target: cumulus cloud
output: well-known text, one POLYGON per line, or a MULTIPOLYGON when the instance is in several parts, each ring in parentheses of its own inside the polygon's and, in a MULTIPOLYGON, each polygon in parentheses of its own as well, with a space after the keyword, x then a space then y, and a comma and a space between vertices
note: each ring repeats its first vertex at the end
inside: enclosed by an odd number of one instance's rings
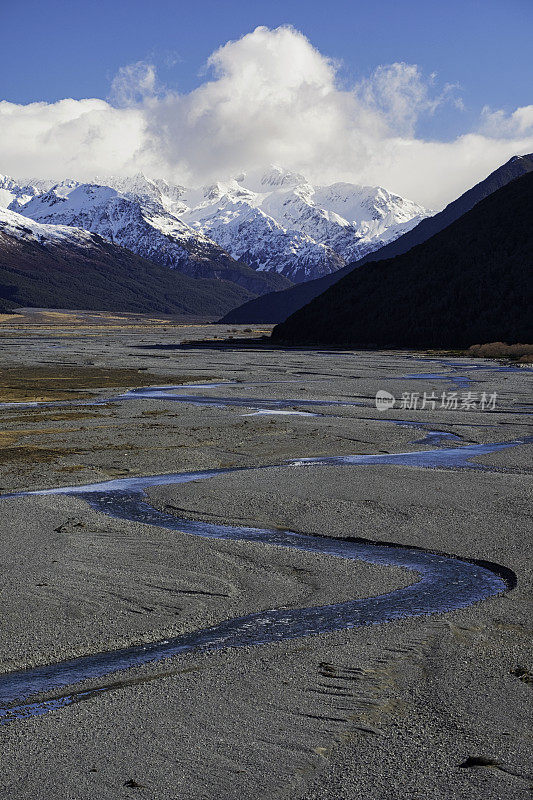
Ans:
POLYGON ((380 66, 349 89, 338 84, 338 65, 315 49, 301 33, 287 26, 272 30, 262 27, 217 49, 209 58, 202 85, 185 95, 160 87, 154 66, 143 61, 122 68, 113 81, 108 99, 64 100, 54 104, 36 103, 25 106, 0 101, 0 170, 20 177, 87 178, 99 173, 131 174, 139 171, 190 185, 227 177, 243 170, 262 168, 273 162, 302 172, 315 182, 350 181, 378 184, 437 209, 514 154, 533 151, 533 107, 527 106, 510 114, 484 109, 477 129, 448 142, 425 141, 416 134, 420 119, 436 113, 446 102, 461 106, 457 88, 448 84, 439 89, 435 75, 424 76, 417 66, 401 63, 380 66))
POLYGON ((34 103, 22 106, 4 101, 0 102, 0 159, 2 172, 23 177, 44 177, 61 178, 67 175, 87 177, 99 170, 113 171, 116 166, 125 171, 135 168, 136 155, 144 149, 146 124, 142 111, 133 108, 119 110, 98 99, 75 100, 66 99, 52 104, 34 103))

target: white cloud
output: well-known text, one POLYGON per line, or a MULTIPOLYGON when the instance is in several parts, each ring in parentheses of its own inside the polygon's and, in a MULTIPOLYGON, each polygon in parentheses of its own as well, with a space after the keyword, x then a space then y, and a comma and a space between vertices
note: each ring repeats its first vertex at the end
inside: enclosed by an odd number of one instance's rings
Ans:
POLYGON ((360 99, 363 106, 374 109, 385 117, 391 129, 398 135, 412 136, 415 132, 417 122, 423 113, 433 114, 438 107, 449 101, 457 105, 462 102, 453 95, 457 87, 451 84, 446 84, 438 95, 431 93, 436 81, 436 75, 432 74, 425 79, 418 66, 401 62, 378 67, 370 78, 361 80, 355 88, 355 92, 360 99))
POLYGON ((147 98, 155 95, 158 88, 155 66, 146 62, 140 61, 120 68, 111 85, 110 102, 114 105, 120 107, 130 107, 141 102, 147 98))
POLYGON ((400 63, 381 66, 351 89, 339 87, 336 64, 316 50, 302 34, 288 26, 272 30, 262 27, 236 41, 228 42, 211 55, 207 67, 209 78, 187 95, 162 90, 153 66, 142 61, 121 69, 113 82, 109 101, 91 99, 22 105, 0 102, 0 170, 20 177, 89 178, 95 174, 144 172, 191 185, 276 163, 304 172, 314 181, 348 180, 382 185, 437 209, 513 155, 533 150, 533 107, 527 106, 510 114, 484 109, 478 129, 447 143, 417 139, 417 122, 449 101, 460 108, 456 87, 448 85, 439 90, 434 75, 425 77, 417 66, 400 63))
POLYGON ((115 109, 104 101, 96 99, 76 100, 66 99, 53 104, 37 103, 22 106, 4 101, 0 102, 0 167, 4 173, 22 177, 42 177, 61 178, 67 176, 86 178, 100 171, 113 172, 117 169, 125 173, 136 168, 137 155, 143 160, 146 136, 146 121, 140 109, 115 109))
POLYGON ((481 129, 485 134, 495 137, 516 137, 533 136, 533 105, 528 105, 517 109, 509 115, 502 110, 492 110, 488 107, 484 107, 482 113, 482 124, 481 129))

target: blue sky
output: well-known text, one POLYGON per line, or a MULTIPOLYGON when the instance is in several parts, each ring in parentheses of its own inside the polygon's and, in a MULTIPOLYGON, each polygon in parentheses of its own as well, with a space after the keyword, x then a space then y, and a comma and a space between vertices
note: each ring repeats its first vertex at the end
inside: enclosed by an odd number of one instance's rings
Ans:
POLYGON ((146 173, 193 187, 274 163, 302 172, 316 183, 343 180, 382 186, 433 208, 440 207, 515 154, 533 151, 533 100, 530 38, 533 27, 533 0, 334 0, 189 0, 27 0, 17 3, 0 0, 2 40, 0 51, 0 172, 21 178, 92 179, 96 175, 146 173))
POLYGON ((122 65, 141 60, 154 62, 164 83, 180 91, 189 91, 204 79, 200 73, 209 55, 228 40, 239 38, 261 24, 271 28, 290 23, 305 34, 322 54, 342 61, 339 78, 349 83, 371 72, 377 65, 399 61, 418 64, 425 73, 437 73, 437 82, 458 84, 466 107, 460 115, 452 106, 425 124, 424 134, 440 138, 457 133, 485 105, 508 111, 532 101, 531 33, 533 22, 532 0, 380 0, 333 0, 200 0, 185 2, 178 0, 28 0, 8 3, 3 0, 0 64, 0 97, 17 103, 66 98, 107 97, 113 76, 122 65))

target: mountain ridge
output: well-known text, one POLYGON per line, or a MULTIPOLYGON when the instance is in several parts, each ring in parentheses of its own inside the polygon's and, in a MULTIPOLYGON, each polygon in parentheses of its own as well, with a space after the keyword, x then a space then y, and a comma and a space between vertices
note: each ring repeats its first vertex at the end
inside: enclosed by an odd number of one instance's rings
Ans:
POLYGON ((68 180, 56 185, 47 191, 34 196, 20 208, 19 213, 40 223, 72 226, 90 231, 155 263, 195 278, 219 279, 233 282, 256 295, 275 288, 284 288, 290 284, 283 276, 260 274, 241 262, 235 260, 218 245, 204 235, 194 231, 168 211, 159 201, 146 195, 135 197, 127 193, 122 194, 111 187, 68 180))
POLYGON ((367 263, 354 270, 273 329, 273 341, 290 343, 339 345, 343 346, 433 348, 438 347, 466 347, 478 343, 501 341, 511 344, 533 342, 533 320, 531 313, 533 294, 531 265, 533 261, 533 172, 529 172, 498 188, 445 228, 408 251, 390 259, 367 263))
POLYGON ((283 321, 352 271, 371 260, 376 261, 400 255, 446 227, 475 205, 479 201, 510 181, 533 170, 533 153, 520 156, 515 156, 492 172, 488 176, 448 205, 440 212, 419 222, 416 226, 401 237, 357 261, 341 269, 338 273, 294 286, 280 292, 267 293, 260 298, 254 299, 231 311, 220 320, 223 323, 237 324, 242 323, 277 323, 283 321))
POLYGON ((429 212, 419 205, 379 187, 360 186, 355 184, 339 183, 328 186, 314 186, 302 175, 273 166, 266 172, 244 173, 229 181, 216 183, 204 188, 203 195, 198 190, 186 191, 182 198, 186 208, 180 218, 224 245, 235 258, 242 258, 259 270, 275 269, 296 283, 304 282, 318 275, 334 273, 355 256, 372 250, 401 234, 429 212))
POLYGON ((0 201, 10 209, 44 223, 71 225, 93 231, 151 260, 195 277, 223 276, 258 294, 288 287, 293 282, 299 282, 334 273, 355 257, 371 251, 400 235, 429 213, 419 205, 381 188, 339 183, 328 186, 313 186, 302 175, 271 166, 269 171, 237 175, 235 179, 217 182, 199 189, 191 189, 139 174, 130 178, 102 176, 89 183, 67 180, 50 186, 45 180, 36 185, 21 185, 6 177, 0 180, 0 201))
POLYGON ((88 309, 93 310, 170 313, 214 318, 251 294, 246 290, 229 281, 196 279, 157 265, 93 233, 69 226, 44 225, 17 213, 0 208, 0 308, 7 310, 22 306, 88 309))

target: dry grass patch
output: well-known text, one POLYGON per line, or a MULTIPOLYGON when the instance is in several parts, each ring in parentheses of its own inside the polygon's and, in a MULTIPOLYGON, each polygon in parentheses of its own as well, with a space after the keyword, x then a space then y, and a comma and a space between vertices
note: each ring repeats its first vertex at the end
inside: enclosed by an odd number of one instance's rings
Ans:
MULTIPOLYGON (((36 463, 53 463, 65 456, 72 455, 82 456, 91 452, 101 452, 106 446, 87 447, 81 443, 76 447, 76 440, 72 441, 72 435, 68 447, 63 446, 61 440, 57 445, 54 441, 49 445, 45 443, 35 442, 35 437, 53 436, 78 433, 84 429, 77 427, 51 427, 47 428, 23 428, 0 431, 0 467, 11 465, 18 468, 23 464, 26 470, 36 463), (26 437, 32 437, 30 441, 21 441, 26 437)), ((98 425, 97 428, 114 428, 114 425, 98 425)))
POLYGON ((158 376, 134 369, 112 369, 60 365, 48 367, 9 367, 0 369, 0 402, 33 402, 81 399, 93 394, 98 390, 121 387, 136 388, 151 385, 159 385, 178 384, 186 382, 194 382, 197 378, 189 376, 158 376))
POLYGON ((0 465, 12 464, 15 462, 22 462, 28 466, 43 462, 48 463, 53 462, 66 455, 79 454, 80 451, 70 448, 48 448, 29 445, 23 445, 16 447, 6 447, 0 448, 0 465))
MULTIPOLYGON (((44 423, 62 421, 75 421, 96 418, 102 418, 101 409, 112 409, 115 407, 111 404, 97 406, 94 410, 81 411, 77 410, 58 412, 52 412, 48 409, 36 409, 34 414, 26 414, 16 413, 16 422, 37 422, 44 423)), ((116 416, 112 414, 105 417, 116 416)))

